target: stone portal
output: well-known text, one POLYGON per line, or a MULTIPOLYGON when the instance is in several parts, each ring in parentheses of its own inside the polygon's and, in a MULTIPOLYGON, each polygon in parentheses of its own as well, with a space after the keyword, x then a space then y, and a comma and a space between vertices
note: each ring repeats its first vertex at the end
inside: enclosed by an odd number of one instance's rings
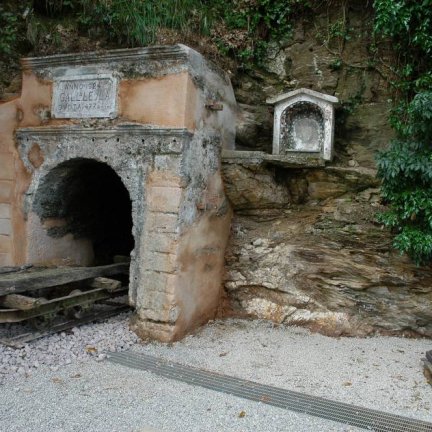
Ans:
POLYGON ((187 46, 169 46, 23 59, 23 85, 21 97, 0 105, 0 149, 2 153, 0 172, 0 190, 5 185, 8 191, 3 200, 8 229, 1 232, 0 264, 94 265, 111 263, 114 256, 131 254, 129 301, 137 308, 133 326, 139 335, 167 341, 176 339, 214 316, 219 302, 225 248, 229 232, 231 212, 223 190, 220 172, 220 150, 234 148, 234 124, 236 104, 230 81, 224 74, 187 46))

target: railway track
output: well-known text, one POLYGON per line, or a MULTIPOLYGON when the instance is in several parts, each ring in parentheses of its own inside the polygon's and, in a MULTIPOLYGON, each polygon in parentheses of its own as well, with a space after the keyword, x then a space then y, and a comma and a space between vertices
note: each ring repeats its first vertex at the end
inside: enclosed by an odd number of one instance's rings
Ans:
POLYGON ((30 266, 0 269, 0 324, 21 323, 28 323, 34 329, 12 337, 0 339, 0 343, 13 347, 21 347, 26 343, 36 339, 94 321, 102 320, 129 309, 128 305, 117 302, 128 293, 128 276, 129 264, 121 263, 103 266, 89 267, 40 268, 30 266), (95 306, 102 303, 106 304, 103 310, 97 310, 95 306))
POLYGON ((15 336, 8 338, 0 338, 0 344, 14 348, 22 348, 27 343, 53 334, 69 330, 76 327, 94 322, 101 321, 130 310, 129 305, 117 305, 119 306, 114 306, 109 309, 92 313, 87 316, 81 318, 64 320, 56 323, 45 330, 40 331, 36 330, 32 331, 27 331, 15 336))

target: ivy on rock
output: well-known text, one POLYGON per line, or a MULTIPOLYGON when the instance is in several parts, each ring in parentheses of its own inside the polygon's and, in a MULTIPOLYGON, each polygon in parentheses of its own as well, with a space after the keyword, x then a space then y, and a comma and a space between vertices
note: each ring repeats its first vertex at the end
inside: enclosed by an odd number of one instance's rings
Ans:
POLYGON ((407 125, 400 137, 392 142, 388 149, 380 153, 377 160, 378 164, 378 172, 383 181, 382 190, 382 195, 389 205, 389 210, 379 216, 383 223, 397 232, 394 244, 400 250, 407 253, 419 264, 432 261, 432 92, 422 92, 417 94, 407 108, 407 125))
POLYGON ((378 174, 382 180, 382 195, 389 209, 380 215, 379 220, 396 232, 394 246, 402 252, 407 253, 418 264, 426 264, 432 262, 432 0, 375 0, 375 32, 391 39, 398 55, 399 62, 394 70, 397 78, 393 83, 397 100, 390 120, 398 135, 390 144, 387 150, 380 152, 377 158, 378 174))

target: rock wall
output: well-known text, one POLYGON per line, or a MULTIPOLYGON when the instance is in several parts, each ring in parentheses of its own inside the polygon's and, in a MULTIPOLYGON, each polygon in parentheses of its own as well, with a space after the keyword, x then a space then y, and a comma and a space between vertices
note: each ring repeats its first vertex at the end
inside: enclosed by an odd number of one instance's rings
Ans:
POLYGON ((378 184, 373 170, 365 168, 328 167, 324 169, 291 170, 268 166, 247 166, 225 162, 223 170, 227 194, 234 206, 235 214, 226 260, 225 290, 234 310, 280 323, 303 325, 330 335, 365 335, 377 332, 381 333, 432 336, 432 274, 428 268, 418 268, 391 248, 391 235, 375 222, 375 214, 380 209, 378 184))
MULTIPOLYGON (((359 1, 351 0, 329 10, 298 22, 292 39, 270 47, 262 69, 245 73, 235 79, 236 95, 240 105, 237 129, 237 146, 241 148, 271 151, 272 114, 264 103, 266 98, 295 88, 306 87, 337 96, 341 102, 336 112, 335 160, 324 168, 305 169, 281 168, 268 161, 236 161, 226 158, 223 165, 225 187, 235 213, 226 259, 225 291, 234 311, 287 324, 304 325, 329 335, 364 335, 378 333, 432 336, 432 273, 429 268, 418 268, 391 247, 392 235, 376 222, 376 212, 382 209, 374 160, 376 151, 384 147, 393 136, 388 121, 390 103, 385 71, 373 59, 372 10, 359 1)), ((386 58, 386 47, 380 47, 382 60, 386 58)))
POLYGON ((336 113, 337 118, 335 135, 336 147, 336 163, 357 165, 374 168, 374 152, 385 145, 392 136, 392 131, 387 120, 391 104, 388 88, 388 70, 384 64, 391 61, 391 54, 388 47, 382 44, 378 47, 372 35, 373 11, 371 7, 365 6, 364 1, 350 0, 343 2, 334 1, 334 7, 316 12, 313 16, 301 18, 296 24, 293 37, 285 41, 271 44, 268 49, 261 68, 237 74, 233 81, 240 110, 237 129, 237 145, 246 148, 271 151, 272 115, 265 103, 265 99, 291 90, 304 87, 336 96, 341 100, 336 113), (379 47, 379 60, 377 53, 379 47))

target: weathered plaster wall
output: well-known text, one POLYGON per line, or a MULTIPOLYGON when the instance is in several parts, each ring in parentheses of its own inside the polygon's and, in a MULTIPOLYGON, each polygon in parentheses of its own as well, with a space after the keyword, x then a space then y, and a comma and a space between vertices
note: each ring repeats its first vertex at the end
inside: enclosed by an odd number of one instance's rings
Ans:
MULTIPOLYGON (((2 261, 11 264, 21 264, 26 261, 26 224, 22 209, 22 198, 29 185, 30 179, 29 172, 22 163, 16 151, 14 133, 17 128, 80 125, 100 128, 130 122, 135 122, 161 127, 186 128, 192 131, 205 128, 209 133, 221 136, 221 145, 231 149, 234 144, 234 122, 235 98, 228 78, 205 62, 200 55, 187 47, 180 46, 156 48, 158 55, 153 54, 154 49, 118 50, 106 56, 78 55, 63 55, 37 59, 26 59, 22 62, 24 67, 21 96, 13 101, 0 105, 1 126, 0 149, 2 153, 0 175, 5 196, 3 204, 12 204, 10 209, 4 209, 4 215, 10 215, 13 210, 13 231, 6 217, 2 225, 11 234, 4 234, 1 239, 2 261), (117 118, 92 121, 86 119, 56 119, 51 117, 52 83, 56 77, 94 74, 112 72, 119 81, 117 118), (223 100, 224 110, 220 112, 206 109, 207 102, 223 100), (152 60, 160 55, 157 61, 152 60)), ((43 155, 34 146, 29 158, 35 166, 43 164, 43 155)))
POLYGON ((65 266, 69 265, 78 266, 86 266, 94 264, 94 255, 91 240, 84 238, 75 238, 74 234, 70 233, 58 238, 54 238, 48 235, 48 230, 52 225, 52 221, 42 221, 38 215, 34 213, 30 213, 27 217, 27 227, 33 231, 27 242, 27 261, 35 265, 54 266, 65 266))
MULTIPOLYGON (((15 132, 18 127, 38 126, 46 122, 50 108, 51 98, 51 83, 39 79, 33 74, 26 71, 23 75, 21 97, 0 105, 0 146, 1 150, 0 165, 0 182, 4 191, 3 204, 7 205, 10 222, 6 222, 10 227, 7 234, 2 235, 0 248, 4 254, 1 259, 2 265, 22 264, 27 262, 26 252, 27 248, 26 222, 23 208, 24 194, 29 186, 30 174, 23 164, 16 147, 15 132)), ((37 156, 33 150, 34 163, 38 164, 37 156)))
POLYGON ((22 198, 25 188, 28 183, 28 175, 18 155, 15 144, 14 135, 14 131, 19 121, 20 113, 17 99, 6 103, 0 104, 0 205, 1 210, 0 217, 0 265, 12 265, 16 263, 22 263, 25 259, 24 250, 26 242, 24 218, 22 204, 22 198))
POLYGON ((33 73, 27 70, 23 72, 22 90, 21 95, 17 102, 18 116, 18 127, 26 127, 39 126, 42 124, 48 124, 50 120, 50 116, 52 92, 52 81, 45 80, 41 79, 33 73))
POLYGON ((15 176, 14 165, 13 144, 9 138, 11 133, 8 129, 14 125, 15 121, 15 103, 0 104, 0 122, 11 125, 6 129, 0 130, 0 265, 10 265, 13 261, 12 220, 12 212, 13 190, 15 176))
POLYGON ((183 337, 186 332, 215 317, 220 299, 222 286, 220 280, 223 271, 224 261, 223 256, 229 233, 231 214, 224 192, 220 175, 220 150, 219 138, 197 133, 189 143, 185 143, 178 158, 166 158, 156 157, 149 173, 149 193, 145 233, 142 237, 143 253, 140 264, 145 280, 151 281, 145 290, 136 291, 136 300, 138 317, 133 326, 136 332, 143 338, 155 336, 159 339, 166 341, 183 337), (170 192, 163 200, 159 191, 164 188, 170 192))
MULTIPOLYGON (((89 240, 65 229, 65 235, 59 235, 67 222, 57 214, 45 213, 37 197, 48 175, 61 164, 72 161, 89 160, 108 165, 118 174, 128 191, 132 205, 133 233, 136 248, 131 252, 130 299, 137 311, 134 327, 139 334, 168 341, 178 338, 215 315, 221 293, 225 246, 227 242, 231 216, 220 177, 220 148, 233 148, 235 127, 234 120, 235 100, 229 79, 191 49, 179 46, 117 51, 102 54, 64 55, 24 60, 23 88, 21 97, 0 107, 1 146, 6 149, 0 181, 12 181, 8 202, 20 213, 16 220, 19 228, 4 237, 3 244, 4 263, 17 264, 28 262, 36 264, 92 264, 93 251, 89 240), (104 118, 54 118, 51 111, 54 81, 61 79, 73 79, 104 73, 120 84, 116 102, 116 112, 104 118), (223 111, 212 110, 213 103, 222 104, 223 111)), ((6 205, 3 214, 10 217, 6 205)))
POLYGON ((186 71, 178 74, 157 78, 153 78, 125 80, 120 83, 120 91, 119 96, 120 102, 119 115, 126 120, 155 125, 178 128, 185 127, 191 130, 195 129, 195 103, 197 96, 196 88, 190 84, 191 77, 186 71))

